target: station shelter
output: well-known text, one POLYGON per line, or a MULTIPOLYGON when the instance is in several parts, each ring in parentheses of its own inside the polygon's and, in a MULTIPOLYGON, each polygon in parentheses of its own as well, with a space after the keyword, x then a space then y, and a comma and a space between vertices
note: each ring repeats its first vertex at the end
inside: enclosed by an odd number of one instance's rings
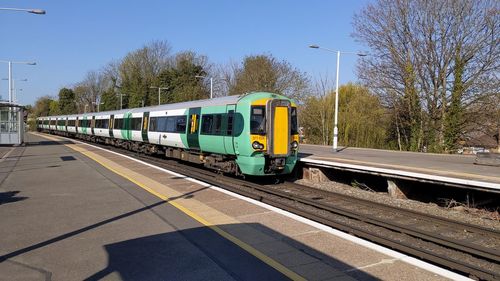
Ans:
POLYGON ((0 102, 0 145, 21 145, 24 141, 25 126, 24 119, 24 115, 25 109, 23 106, 11 103, 5 102, 0 102))

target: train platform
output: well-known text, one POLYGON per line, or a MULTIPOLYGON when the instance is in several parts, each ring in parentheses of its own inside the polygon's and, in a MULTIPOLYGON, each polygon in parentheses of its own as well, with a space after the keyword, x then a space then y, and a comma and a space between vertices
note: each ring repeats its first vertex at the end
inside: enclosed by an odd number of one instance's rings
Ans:
POLYGON ((454 155, 408 152, 347 147, 341 148, 336 152, 329 146, 301 144, 299 157, 301 162, 310 165, 335 168, 396 178, 400 178, 475 189, 491 192, 500 192, 500 168, 495 166, 481 165, 475 164, 475 156, 469 155, 454 155))
POLYGON ((461 276, 282 211, 140 161, 92 146, 58 137, 38 134, 27 134, 27 146, 11 148, 0 147, 0 280, 266 280, 428 280, 467 279, 461 276))

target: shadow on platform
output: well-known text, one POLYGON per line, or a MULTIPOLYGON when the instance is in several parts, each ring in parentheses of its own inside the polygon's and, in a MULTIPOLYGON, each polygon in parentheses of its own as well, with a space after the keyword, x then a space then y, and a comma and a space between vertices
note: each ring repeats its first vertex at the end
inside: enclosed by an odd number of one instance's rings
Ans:
POLYGON ((21 191, 7 191, 5 192, 0 192, 0 205, 11 203, 24 200, 28 198, 29 197, 17 196, 20 192, 21 191))
POLYGON ((36 141, 26 142, 26 145, 29 146, 38 146, 55 145, 73 144, 75 143, 72 141, 66 140, 62 140, 60 141, 36 141))
MULTIPOLYGON (((110 274, 117 273, 124 280, 218 280, 218 276, 209 275, 215 273, 213 269, 214 265, 238 280, 289 280, 283 274, 218 234, 211 227, 199 227, 179 231, 148 236, 110 244, 104 246, 108 256, 108 266, 84 280, 103 280, 110 274)), ((328 256, 293 239, 276 232, 260 224, 251 223, 247 224, 236 224, 220 225, 216 227, 230 233, 242 233, 250 227, 261 231, 300 250, 303 260, 293 260, 294 267, 299 268, 304 265, 310 265, 312 260, 320 260, 338 270, 330 275, 326 272, 321 270, 302 273, 305 278, 317 280, 341 278, 346 275, 358 280, 378 280, 377 278, 360 270, 352 272, 353 267, 332 257, 328 256)), ((273 246, 255 244, 254 248, 268 256, 277 251, 280 247, 273 248, 273 246)), ((274 258, 277 262, 290 261, 285 250, 274 258)))

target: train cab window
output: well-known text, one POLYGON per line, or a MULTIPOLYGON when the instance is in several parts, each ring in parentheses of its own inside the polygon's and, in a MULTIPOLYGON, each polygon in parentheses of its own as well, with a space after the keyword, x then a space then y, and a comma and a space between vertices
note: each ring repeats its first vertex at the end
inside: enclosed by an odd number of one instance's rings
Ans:
POLYGON ((140 118, 131 118, 130 125, 130 130, 134 130, 139 131, 141 130, 142 122, 142 118, 138 117, 140 118))
POLYGON ((252 106, 251 108, 250 125, 250 133, 253 134, 265 135, 266 133, 266 123, 265 110, 265 106, 252 106))
POLYGON ((291 110, 291 134, 294 135, 298 134, 298 130, 297 113, 297 109, 296 107, 292 107, 291 110))

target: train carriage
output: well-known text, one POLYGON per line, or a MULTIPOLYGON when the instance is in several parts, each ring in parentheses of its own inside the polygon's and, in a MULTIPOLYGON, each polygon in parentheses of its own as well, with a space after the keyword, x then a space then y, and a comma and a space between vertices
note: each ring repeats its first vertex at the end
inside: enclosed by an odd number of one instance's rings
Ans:
POLYGON ((271 93, 260 92, 242 95, 164 105, 88 114, 44 117, 39 118, 38 129, 97 142, 105 143, 147 153, 162 153, 169 157, 202 164, 207 167, 229 173, 264 176, 290 173, 295 165, 298 151, 297 113, 296 104, 287 97, 271 93), (50 126, 43 125, 46 118, 50 120, 50 126))

